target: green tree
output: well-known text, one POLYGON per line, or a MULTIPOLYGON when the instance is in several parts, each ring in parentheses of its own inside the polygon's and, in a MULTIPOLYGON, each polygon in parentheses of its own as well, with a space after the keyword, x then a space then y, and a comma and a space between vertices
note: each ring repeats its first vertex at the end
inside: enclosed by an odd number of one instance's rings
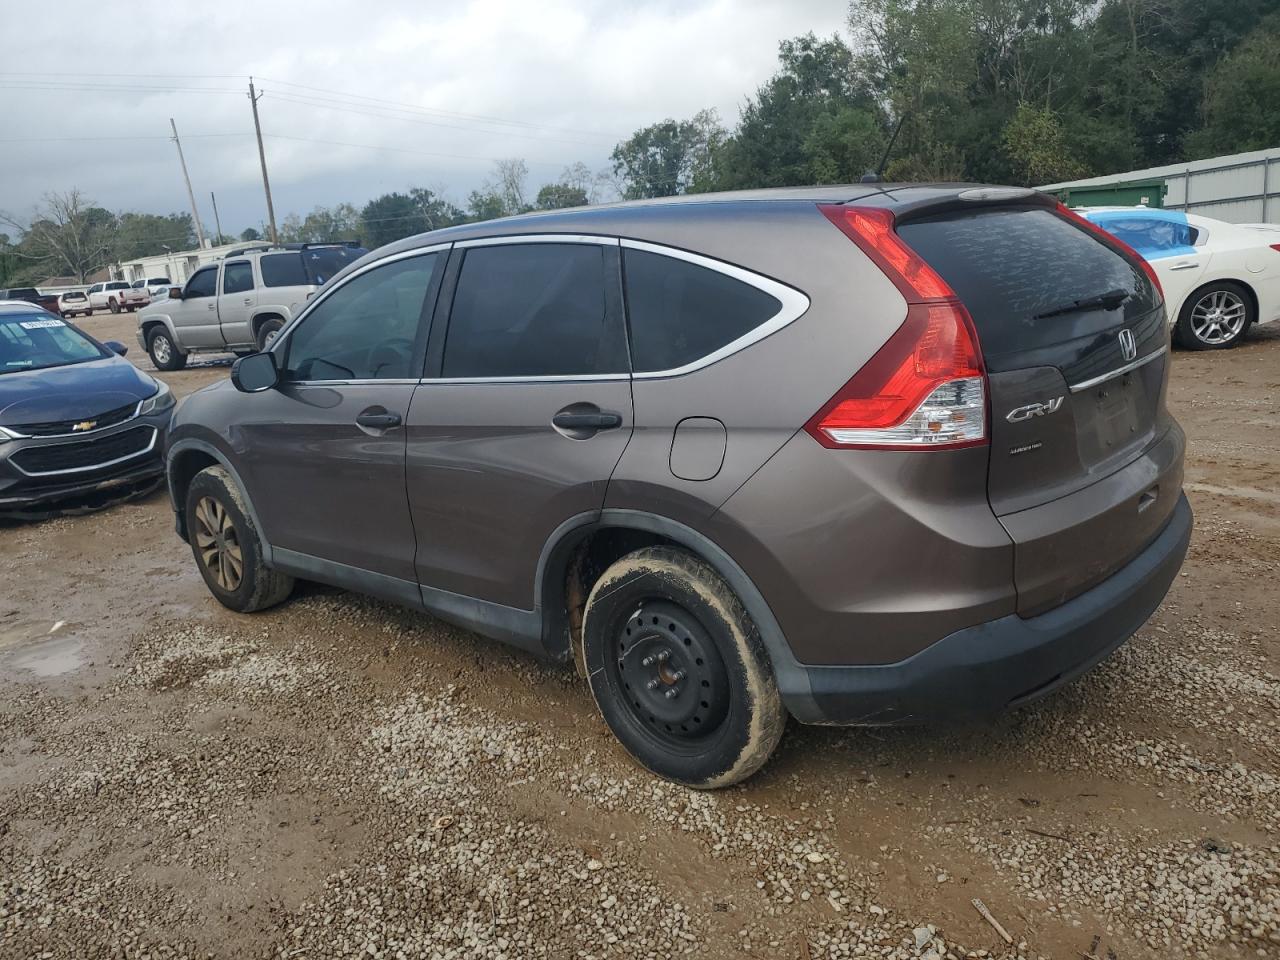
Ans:
POLYGON ((262 234, 255 228, 249 227, 241 232, 239 239, 244 242, 262 241, 262 234))
POLYGON ((0 219, 24 231, 20 243, 13 247, 13 253, 24 265, 23 274, 29 276, 37 273, 73 276, 84 283, 90 275, 112 261, 116 243, 117 219, 111 212, 97 206, 76 188, 63 193, 53 192, 45 194, 30 223, 24 227, 20 220, 9 214, 0 214, 0 219))
POLYGON ((1062 127, 1052 111, 1023 103, 1005 129, 1004 139, 1020 183, 1024 185, 1035 185, 1077 179, 1085 172, 1083 166, 1072 154, 1062 127))
POLYGON ((468 200, 468 208, 473 220, 485 220, 514 215, 529 211, 533 207, 525 200, 525 184, 528 174, 525 160, 514 158, 497 161, 490 177, 480 190, 473 191, 468 200))
POLYGON ((122 261, 161 254, 168 248, 174 250, 192 249, 197 245, 191 215, 186 213, 173 213, 166 215, 126 212, 119 215, 117 219, 114 259, 122 261))
POLYGON ((586 206, 590 202, 587 193, 583 188, 563 183, 547 184, 540 188, 534 203, 534 208, 540 210, 547 210, 586 206))
POLYGON ((412 188, 406 193, 388 193, 369 201, 360 212, 358 220, 360 236, 368 247, 373 248, 402 238, 465 222, 465 214, 452 204, 425 188, 412 188))
POLYGON ((838 37, 821 39, 809 34, 782 42, 779 47, 780 70, 746 103, 737 127, 716 156, 716 186, 728 189, 856 180, 874 166, 884 146, 884 117, 865 72, 859 69, 849 47, 838 37))
POLYGON ((685 122, 668 119, 641 129, 615 147, 611 154, 614 172, 619 182, 619 192, 627 199, 659 197, 711 189, 714 182, 714 157, 724 141, 725 132, 714 110, 703 110, 685 122))
POLYGON ((1187 147, 1190 157, 1206 157, 1220 154, 1270 148, 1280 144, 1280 14, 1267 20, 1245 39, 1212 73, 1207 80, 1204 107, 1205 127, 1189 136, 1187 147))

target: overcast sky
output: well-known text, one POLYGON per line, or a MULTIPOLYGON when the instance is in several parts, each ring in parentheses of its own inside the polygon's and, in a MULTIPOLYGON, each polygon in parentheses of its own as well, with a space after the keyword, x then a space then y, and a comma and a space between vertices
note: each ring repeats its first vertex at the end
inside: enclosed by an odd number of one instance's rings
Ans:
POLYGON ((27 218, 44 192, 78 187, 102 207, 160 213, 189 210, 168 120, 175 118, 206 230, 214 230, 209 191, 216 192, 223 231, 232 234, 266 219, 246 83, 252 73, 263 96, 259 103, 277 218, 346 200, 359 206, 375 195, 418 185, 438 189, 459 204, 486 179, 496 158, 523 157, 529 165, 529 194, 576 160, 604 170, 612 145, 643 125, 713 107, 731 127, 745 98, 775 71, 778 41, 810 30, 825 36, 843 28, 845 0, 455 0, 447 3, 406 0, 161 4, 7 0, 6 33, 40 40, 23 57, 5 57, 0 79, 0 209, 27 218), (56 40, 76 36, 71 47, 56 40))

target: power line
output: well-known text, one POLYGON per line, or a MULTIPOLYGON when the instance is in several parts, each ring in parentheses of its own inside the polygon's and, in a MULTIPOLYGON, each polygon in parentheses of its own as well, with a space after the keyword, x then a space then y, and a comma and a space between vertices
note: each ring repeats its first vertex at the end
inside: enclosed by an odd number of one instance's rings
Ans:
MULTIPOLYGON (((164 135, 131 135, 119 136, 111 135, 108 136, 46 137, 14 138, 0 138, 0 143, 80 142, 115 141, 144 141, 171 140, 172 136, 164 135)), ((253 136, 251 130, 241 132, 184 134, 188 139, 205 138, 219 138, 253 136)))
POLYGON ((594 142, 571 138, 541 136, 509 130, 495 130, 430 119, 404 111, 397 112, 397 108, 377 108, 335 100, 286 92, 274 91, 268 95, 275 100, 340 112, 430 126, 469 131, 542 142, 558 142, 584 146, 596 146, 606 141, 598 139, 594 142))
POLYGON ((364 101, 432 115, 497 124, 513 125, 536 129, 545 129, 576 133, 608 139, 617 139, 617 135, 595 130, 555 126, 480 114, 472 114, 425 106, 364 95, 332 90, 262 76, 261 80, 350 100, 364 101))

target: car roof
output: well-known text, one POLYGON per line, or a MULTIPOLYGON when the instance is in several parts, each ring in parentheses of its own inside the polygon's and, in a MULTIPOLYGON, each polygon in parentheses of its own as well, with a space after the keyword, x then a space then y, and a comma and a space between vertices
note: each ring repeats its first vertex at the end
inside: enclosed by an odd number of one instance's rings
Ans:
POLYGON ((0 309, 7 313, 28 312, 46 312, 38 305, 29 301, 21 300, 0 300, 0 309))
MULTIPOLYGON (((642 215, 667 208, 673 211, 686 206, 720 207, 727 216, 748 206, 761 203, 790 203, 795 205, 856 203, 899 208, 953 196, 963 191, 992 186, 972 183, 860 183, 846 184, 767 188, 728 192, 688 194, 536 212, 449 227, 405 238, 378 249, 373 257, 356 262, 367 263, 390 254, 430 245, 485 237, 539 232, 596 234, 613 232, 642 215)), ((1035 191, 1013 188, 1032 196, 1035 191)))

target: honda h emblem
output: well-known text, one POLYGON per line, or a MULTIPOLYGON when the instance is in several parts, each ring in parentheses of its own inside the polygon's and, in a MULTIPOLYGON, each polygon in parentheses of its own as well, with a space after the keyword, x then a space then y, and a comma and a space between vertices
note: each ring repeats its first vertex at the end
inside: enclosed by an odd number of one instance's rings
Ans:
POLYGON ((1122 329, 1118 335, 1122 356, 1125 361, 1131 361, 1135 359, 1137 355, 1137 349, 1135 339, 1131 330, 1127 329, 1122 329))

